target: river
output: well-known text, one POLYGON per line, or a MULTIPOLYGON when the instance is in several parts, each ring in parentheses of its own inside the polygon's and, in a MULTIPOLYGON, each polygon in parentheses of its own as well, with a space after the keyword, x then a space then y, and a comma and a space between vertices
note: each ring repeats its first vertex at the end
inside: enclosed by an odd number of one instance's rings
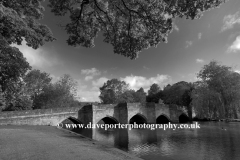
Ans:
POLYGON ((94 139, 99 141, 107 145, 111 145, 143 159, 148 160, 217 160, 240 160, 240 122, 200 122, 200 129, 179 129, 175 130, 169 129, 165 130, 161 129, 152 130, 148 129, 134 129, 130 130, 124 129, 118 129, 107 131, 99 129, 91 130, 86 130, 74 129, 73 131, 94 139))

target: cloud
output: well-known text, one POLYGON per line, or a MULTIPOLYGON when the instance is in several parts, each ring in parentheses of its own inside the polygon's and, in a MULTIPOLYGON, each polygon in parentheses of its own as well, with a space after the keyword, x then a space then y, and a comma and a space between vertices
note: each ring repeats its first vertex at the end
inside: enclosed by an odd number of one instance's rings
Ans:
POLYGON ((78 97, 77 99, 82 102, 97 102, 95 101, 99 102, 100 101, 98 97, 99 97, 100 93, 99 88, 90 86, 85 84, 84 80, 79 79, 78 81, 77 79, 78 84, 77 91, 77 97, 78 97))
POLYGON ((240 70, 236 70, 234 71, 240 74, 240 70))
POLYGON ((86 75, 85 80, 87 81, 92 79, 96 76, 101 75, 101 72, 95 68, 90 68, 92 69, 85 69, 81 70, 81 74, 82 74, 86 75))
MULTIPOLYGON (((144 77, 131 75, 124 78, 119 78, 119 79, 128 83, 131 89, 137 90, 141 87, 143 87, 144 90, 147 91, 153 83, 156 83, 162 88, 168 84, 172 82, 171 77, 167 75, 159 75, 159 73, 156 77, 152 77, 148 78, 144 77)), ((84 85, 79 79, 77 95, 78 95, 80 101, 85 102, 98 102, 100 101, 99 97, 100 93, 99 87, 103 86, 103 84, 109 80, 109 79, 105 77, 101 77, 96 80, 94 80, 92 81, 92 85, 90 86, 84 85)))
POLYGON ((102 86, 103 86, 103 84, 109 80, 108 78, 104 77, 100 77, 99 79, 92 81, 92 83, 93 87, 97 87, 98 88, 102 86))
POLYGON ((57 65, 63 64, 63 62, 59 60, 56 56, 56 52, 54 48, 48 49, 44 49, 46 48, 41 47, 36 50, 26 45, 26 41, 24 40, 22 44, 23 45, 17 45, 15 44, 11 46, 17 47, 21 52, 22 52, 24 57, 26 58, 30 65, 38 68, 42 68, 51 67, 57 65))
POLYGON ((59 76, 52 75, 54 74, 50 74, 50 76, 52 79, 51 83, 52 82, 55 83, 56 82, 61 79, 60 78, 59 76))
POLYGON ((197 76, 197 72, 193 73, 191 73, 187 75, 188 81, 191 82, 195 82, 199 80, 200 80, 197 76))
POLYGON ((203 63, 206 62, 202 59, 196 59, 196 63, 203 63))
POLYGON ((193 43, 192 41, 186 41, 186 48, 190 47, 193 43))
POLYGON ((151 69, 145 66, 143 66, 143 70, 144 69, 148 70, 151 69))
POLYGON ((89 89, 91 90, 82 89, 84 90, 78 90, 77 93, 78 96, 80 101, 85 102, 99 102, 100 100, 99 98, 100 92, 99 90, 95 90, 89 89))
POLYGON ((89 86, 82 84, 80 80, 79 79, 79 83, 80 81, 77 93, 80 101, 85 102, 100 102, 99 96, 100 94, 99 86, 100 87, 109 79, 105 77, 100 77, 99 79, 92 81, 92 85, 90 86, 89 86))
POLYGON ((237 38, 236 36, 236 40, 232 43, 232 45, 228 47, 227 52, 228 53, 234 53, 240 50, 240 36, 238 36, 237 38))
POLYGON ((175 24, 173 24, 173 29, 177 31, 178 32, 179 31, 179 27, 175 24))
POLYGON ((142 87, 146 92, 154 82, 155 83, 157 84, 162 88, 168 84, 172 81, 170 76, 166 75, 159 75, 158 73, 156 77, 154 77, 146 78, 146 77, 130 75, 131 76, 126 76, 125 78, 121 78, 119 79, 126 81, 124 82, 128 83, 131 89, 137 90, 142 87))
POLYGON ((234 13, 236 14, 230 15, 232 14, 224 16, 223 22, 224 24, 221 29, 221 33, 222 32, 226 30, 231 29, 235 26, 233 25, 240 24, 240 17, 239 12, 234 13))
POLYGON ((198 33, 198 39, 201 39, 202 37, 202 33, 198 33))

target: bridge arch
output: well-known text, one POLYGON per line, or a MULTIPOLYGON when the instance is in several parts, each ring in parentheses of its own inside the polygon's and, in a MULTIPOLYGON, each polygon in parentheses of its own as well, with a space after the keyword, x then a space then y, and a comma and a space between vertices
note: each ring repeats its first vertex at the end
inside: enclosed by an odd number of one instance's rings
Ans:
POLYGON ((83 124, 81 121, 74 117, 70 116, 68 117, 63 118, 65 119, 61 119, 59 122, 61 123, 58 123, 59 126, 63 128, 68 129, 72 130, 74 128, 67 128, 66 125, 67 124, 83 124))
POLYGON ((78 119, 74 117, 70 116, 69 117, 65 117, 65 118, 60 120, 59 122, 63 124, 73 123, 74 124, 82 124, 82 122, 78 119))
POLYGON ((182 113, 181 115, 180 113, 179 119, 179 123, 185 123, 190 122, 190 118, 184 113, 182 113))
POLYGON ((107 124, 118 124, 119 123, 117 119, 111 116, 107 116, 103 118, 98 121, 97 123, 101 123, 102 125, 102 123, 107 124))
POLYGON ((75 124, 83 124, 80 120, 74 117, 70 116, 66 119, 68 119, 74 123, 75 124))
POLYGON ((134 122, 137 124, 142 124, 147 123, 147 118, 143 115, 139 113, 136 114, 130 118, 129 123, 130 124, 134 124, 134 122))
POLYGON ((164 114, 162 114, 158 116, 156 120, 156 124, 166 124, 172 121, 170 119, 167 115, 164 114))

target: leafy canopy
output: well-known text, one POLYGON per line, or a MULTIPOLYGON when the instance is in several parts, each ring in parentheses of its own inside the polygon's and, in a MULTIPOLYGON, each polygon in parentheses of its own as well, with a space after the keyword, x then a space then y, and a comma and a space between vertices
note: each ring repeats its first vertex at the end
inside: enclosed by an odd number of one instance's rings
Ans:
POLYGON ((140 89, 136 91, 129 88, 129 84, 128 84, 124 81, 123 81, 116 79, 111 79, 104 83, 102 87, 98 88, 100 89, 100 95, 99 97, 102 103, 105 104, 127 103, 145 103, 146 101, 146 94, 143 89, 144 88, 140 88, 140 89))
POLYGON ((23 42, 23 37, 27 43, 26 44, 31 47, 35 49, 44 44, 45 41, 53 41, 54 39, 50 30, 47 26, 39 23, 38 20, 41 20, 43 17, 43 13, 44 9, 41 3, 44 0, 10 0, 12 1, 6 0, 0 0, 0 22, 1 20, 0 29, 0 39, 6 42, 10 45, 14 43, 19 45, 23 42))
POLYGON ((33 98, 41 93, 42 93, 43 88, 49 85, 50 85, 52 79, 48 73, 44 72, 42 72, 39 70, 37 70, 35 69, 30 71, 24 76, 23 81, 24 79, 26 89, 29 95, 33 98))
POLYGON ((111 104, 118 103, 120 99, 120 98, 123 99, 125 98, 121 97, 124 92, 125 92, 129 89, 129 85, 124 81, 121 81, 117 79, 111 79, 104 83, 102 87, 98 88, 100 89, 100 95, 99 97, 102 103, 107 104, 111 104))
POLYGON ((158 84, 155 83, 151 85, 149 90, 148 91, 148 95, 153 95, 159 92, 161 89, 158 84))
POLYGON ((193 84, 183 81, 176 83, 171 86, 166 87, 163 91, 164 96, 163 101, 164 99, 164 103, 169 104, 176 104, 182 106, 189 106, 191 102, 191 93, 194 88, 193 84))
POLYGON ((22 41, 25 40, 27 45, 35 49, 44 44, 44 42, 52 41, 55 39, 52 34, 49 28, 45 25, 39 23, 38 20, 40 20, 44 17, 42 12, 44 9, 41 4, 42 0, 0 0, 0 62, 0 86, 3 92, 10 88, 13 88, 13 83, 19 82, 21 77, 31 68, 26 60, 23 56, 21 52, 16 47, 12 47, 11 44, 16 44, 21 45, 22 41))
POLYGON ((228 0, 59 0, 49 0, 50 4, 51 10, 55 15, 60 16, 70 15, 70 22, 65 27, 66 32, 70 35, 67 41, 69 45, 75 46, 94 47, 94 39, 99 31, 102 31, 104 38, 104 42, 109 43, 113 45, 114 53, 118 54, 134 59, 138 57, 138 53, 143 50, 153 46, 156 47, 161 42, 167 42, 167 38, 173 27, 173 18, 182 17, 189 19, 197 19, 201 17, 203 12, 216 7, 228 0))
POLYGON ((75 100, 77 83, 70 75, 66 74, 65 74, 55 83, 50 83, 49 85, 45 85, 42 89, 41 93, 35 97, 33 104, 34 105, 33 107, 34 109, 53 108, 58 108, 70 106, 74 105, 76 101, 75 100))
POLYGON ((0 85, 2 92, 6 92, 8 90, 14 90, 14 84, 18 83, 21 81, 21 77, 23 77, 27 71, 28 70, 31 68, 29 64, 26 60, 26 59, 23 55, 17 48, 8 46, 8 44, 4 41, 0 39, 0 85))
POLYGON ((203 67, 198 74, 198 78, 202 81, 201 82, 199 86, 197 91, 196 89, 195 97, 198 96, 198 101, 203 105, 198 105, 198 109, 199 111, 203 110, 207 107, 209 108, 207 109, 213 113, 208 115, 213 115, 219 117, 229 118, 230 117, 237 117, 236 114, 239 109, 240 99, 239 101, 240 91, 240 74, 237 73, 233 71, 232 67, 227 66, 223 65, 216 61, 211 61, 211 62, 203 67), (211 96, 206 97, 206 94, 208 94, 211 93, 211 96), (210 107, 209 104, 210 104, 212 105, 210 107), (208 105, 206 105, 207 101, 208 105))

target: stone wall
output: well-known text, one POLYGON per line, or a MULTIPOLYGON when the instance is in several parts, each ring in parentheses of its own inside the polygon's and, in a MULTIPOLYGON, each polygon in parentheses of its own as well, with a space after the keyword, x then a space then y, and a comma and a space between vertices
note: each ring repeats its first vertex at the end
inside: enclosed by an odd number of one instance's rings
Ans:
POLYGON ((155 113, 156 120, 159 116, 163 115, 167 117, 168 119, 172 119, 170 118, 170 114, 169 105, 168 105, 161 103, 159 104, 155 104, 155 111, 156 115, 155 113))
POLYGON ((60 108, 46 109, 42 109, 23 111, 12 111, 0 112, 0 125, 6 125, 10 124, 19 125, 54 125, 54 126, 71 116, 73 117, 77 117, 77 111, 82 108, 80 107, 71 107, 67 108, 60 108))

